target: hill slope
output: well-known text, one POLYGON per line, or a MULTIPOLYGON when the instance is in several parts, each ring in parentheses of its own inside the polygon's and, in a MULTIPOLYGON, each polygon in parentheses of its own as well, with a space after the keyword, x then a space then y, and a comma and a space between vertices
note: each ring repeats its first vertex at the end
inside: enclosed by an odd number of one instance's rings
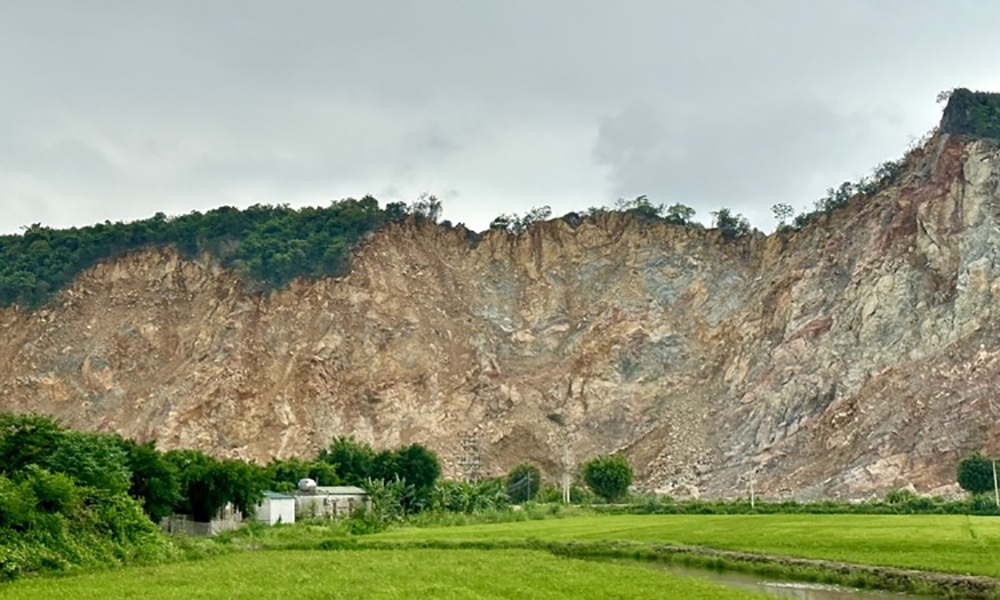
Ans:
POLYGON ((90 268, 43 310, 0 309, 0 397, 5 408, 47 412, 77 427, 111 429, 170 447, 197 447, 221 455, 260 459, 311 452, 343 433, 383 446, 422 441, 441 454, 452 476, 460 475, 461 435, 476 432, 486 473, 498 474, 524 459, 539 462, 552 475, 559 473, 566 436, 574 463, 599 452, 621 450, 631 457, 641 485, 678 493, 733 494, 743 490, 748 471, 763 492, 801 497, 866 494, 912 483, 923 492, 951 484, 958 457, 976 448, 1000 453, 1000 337, 997 330, 1000 154, 992 143, 942 134, 912 156, 896 183, 797 232, 725 240, 720 233, 647 222, 617 212, 578 222, 559 220, 538 224, 518 236, 494 230, 473 244, 464 231, 408 222, 386 226, 359 245, 348 276, 296 282, 269 295, 245 293, 239 278, 208 259, 188 261, 169 248, 135 252, 90 268))

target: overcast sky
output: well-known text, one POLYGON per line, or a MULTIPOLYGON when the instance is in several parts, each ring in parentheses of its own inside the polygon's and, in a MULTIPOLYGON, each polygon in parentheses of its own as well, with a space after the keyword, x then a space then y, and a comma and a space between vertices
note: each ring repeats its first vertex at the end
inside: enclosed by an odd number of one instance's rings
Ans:
POLYGON ((1000 2, 907 0, 599 1, 584 0, 210 1, 0 0, 0 233, 36 222, 61 227, 258 203, 321 205, 346 196, 412 201, 425 191, 443 199, 445 217, 481 230, 497 215, 549 204, 557 215, 644 194, 657 203, 680 202, 695 207, 703 223, 722 205, 746 214, 761 230, 773 228, 769 207, 780 201, 805 209, 829 186, 855 179, 883 160, 895 158, 940 119, 936 93, 951 87, 1000 90, 1000 2))

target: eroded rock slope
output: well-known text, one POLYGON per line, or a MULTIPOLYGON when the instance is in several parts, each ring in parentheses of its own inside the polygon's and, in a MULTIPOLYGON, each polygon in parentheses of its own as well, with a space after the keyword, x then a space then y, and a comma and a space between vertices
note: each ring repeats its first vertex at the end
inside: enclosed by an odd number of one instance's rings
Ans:
POLYGON ((4 408, 50 413, 77 427, 117 431, 141 439, 156 438, 163 448, 197 447, 219 455, 258 459, 312 453, 336 435, 352 434, 379 447, 421 441, 440 453, 451 476, 461 475, 462 435, 476 433, 486 474, 499 474, 518 462, 532 460, 557 475, 567 439, 573 463, 600 452, 621 451, 631 457, 641 486, 681 494, 734 495, 743 491, 750 471, 762 493, 804 498, 863 495, 912 484, 920 491, 941 490, 952 483, 958 457, 976 448, 1000 453, 1000 336, 997 332, 1000 153, 990 144, 941 134, 910 158, 903 176, 879 194, 853 203, 799 232, 726 241, 719 233, 647 223, 617 213, 581 222, 558 220, 537 225, 519 236, 494 231, 475 242, 463 231, 405 223, 379 231, 358 248, 349 277, 301 282, 267 296, 245 293, 238 279, 209 262, 184 261, 170 249, 140 252, 92 268, 43 311, 0 310, 0 395, 4 408))

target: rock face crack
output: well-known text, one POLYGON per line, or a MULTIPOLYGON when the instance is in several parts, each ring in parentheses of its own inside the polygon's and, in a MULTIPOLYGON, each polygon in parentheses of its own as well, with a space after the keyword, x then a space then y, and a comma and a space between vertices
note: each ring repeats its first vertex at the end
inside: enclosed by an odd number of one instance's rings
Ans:
POLYGON ((0 309, 0 393, 4 409, 50 413, 74 427, 112 430, 166 447, 197 447, 218 455, 253 459, 312 454, 338 435, 353 435, 378 447, 421 442, 439 453, 448 476, 461 476, 462 435, 475 432, 485 475, 500 475, 519 462, 534 461, 552 478, 561 474, 565 452, 574 466, 598 453, 620 450, 632 459, 640 487, 678 495, 732 496, 745 494, 743 477, 753 469, 758 493, 780 498, 863 497, 911 485, 920 492, 950 493, 959 457, 976 449, 1000 454, 995 398, 1000 390, 1000 341, 996 320, 1000 155, 990 143, 943 135, 912 155, 898 183, 848 204, 801 231, 727 240, 717 231, 688 229, 614 213, 540 223, 518 236, 491 230, 472 245, 461 230, 411 222, 393 225, 370 236, 354 252, 352 273, 345 278, 297 281, 266 296, 245 292, 238 278, 206 260, 187 261, 168 249, 137 252, 93 267, 40 312, 0 309))

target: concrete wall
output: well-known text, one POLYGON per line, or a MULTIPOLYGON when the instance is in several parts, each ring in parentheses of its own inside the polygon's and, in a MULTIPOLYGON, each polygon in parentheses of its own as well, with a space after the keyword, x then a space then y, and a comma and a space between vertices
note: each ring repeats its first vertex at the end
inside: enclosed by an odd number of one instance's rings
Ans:
POLYGON ((238 529, 242 523, 241 519, 239 520, 231 518, 221 519, 214 519, 209 522, 203 522, 193 521, 189 515, 173 515, 164 519, 161 523, 161 528, 168 533, 201 536, 213 536, 223 532, 238 529))
POLYGON ((295 514, 298 519, 315 518, 329 518, 348 517, 357 508, 363 506, 367 507, 369 502, 367 496, 357 495, 332 495, 317 494, 313 495, 295 495, 295 514))
POLYGON ((290 524, 295 522, 296 510, 296 501, 292 498, 264 498, 262 502, 256 508, 254 513, 256 521, 273 525, 277 523, 290 524))

